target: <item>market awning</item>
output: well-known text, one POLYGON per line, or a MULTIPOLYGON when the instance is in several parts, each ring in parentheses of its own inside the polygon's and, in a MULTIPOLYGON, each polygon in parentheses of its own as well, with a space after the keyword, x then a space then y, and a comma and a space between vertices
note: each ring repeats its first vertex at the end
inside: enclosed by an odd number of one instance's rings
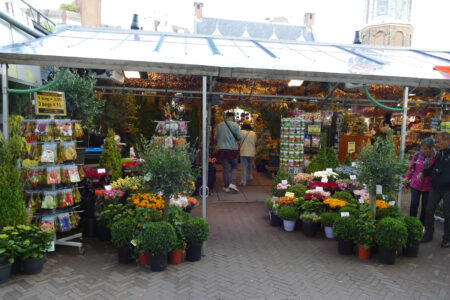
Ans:
POLYGON ((450 88, 450 80, 441 72, 433 70, 434 66, 450 62, 450 52, 436 51, 422 51, 405 48, 386 47, 362 45, 345 45, 232 38, 114 29, 77 27, 68 27, 62 31, 39 39, 0 48, 0 63, 35 65, 51 65, 80 68, 132 70, 153 72, 228 77, 282 79, 299 79, 311 81, 400 85, 418 87, 450 88))

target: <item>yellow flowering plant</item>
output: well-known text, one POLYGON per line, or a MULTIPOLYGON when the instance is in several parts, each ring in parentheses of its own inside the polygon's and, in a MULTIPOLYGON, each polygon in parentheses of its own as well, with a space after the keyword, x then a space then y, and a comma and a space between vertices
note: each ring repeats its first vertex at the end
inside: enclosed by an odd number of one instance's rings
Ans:
POLYGON ((164 200, 162 196, 163 195, 158 194, 144 193, 137 193, 139 194, 134 194, 130 196, 127 200, 133 203, 136 208, 144 207, 155 210, 159 211, 162 214, 164 207, 164 200))
POLYGON ((347 205, 347 201, 340 199, 339 199, 330 198, 323 201, 324 204, 329 206, 332 209, 337 208, 341 208, 346 206, 347 205))
POLYGON ((119 189, 124 191, 128 191, 128 190, 133 192, 137 191, 141 188, 145 181, 143 177, 142 176, 128 177, 124 178, 119 178, 118 180, 114 181, 110 184, 113 189, 119 189))

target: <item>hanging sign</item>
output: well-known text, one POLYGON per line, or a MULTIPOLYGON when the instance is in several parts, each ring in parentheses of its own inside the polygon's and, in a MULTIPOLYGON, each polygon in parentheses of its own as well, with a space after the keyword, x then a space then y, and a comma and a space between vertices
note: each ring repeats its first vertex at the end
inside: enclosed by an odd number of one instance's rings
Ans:
POLYGON ((352 142, 348 142, 348 153, 354 153, 356 148, 355 142, 354 141, 352 142))
POLYGON ((66 116, 66 105, 65 96, 64 92, 48 91, 42 90, 35 93, 35 99, 36 115, 47 115, 66 116))
POLYGON ((311 135, 317 135, 321 133, 321 125, 309 125, 308 128, 308 134, 311 135))

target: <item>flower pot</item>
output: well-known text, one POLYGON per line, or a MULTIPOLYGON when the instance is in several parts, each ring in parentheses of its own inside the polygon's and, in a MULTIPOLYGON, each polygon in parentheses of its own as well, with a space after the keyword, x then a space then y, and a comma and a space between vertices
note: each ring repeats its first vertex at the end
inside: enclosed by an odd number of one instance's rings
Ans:
POLYGON ((150 257, 148 252, 144 252, 146 253, 139 253, 138 258, 139 256, 139 264, 142 265, 149 265, 150 263, 150 257))
POLYGON ((381 245, 379 245, 379 262, 383 264, 386 264, 391 265, 395 263, 396 249, 392 248, 387 248, 381 245))
POLYGON ((127 264, 132 262, 131 255, 131 251, 130 247, 126 246, 128 247, 117 248, 118 258, 119 265, 120 264, 127 264))
POLYGON ((23 270, 24 274, 33 275, 33 274, 37 274, 42 272, 43 266, 45 262, 45 260, 42 256, 42 258, 31 258, 24 260, 23 261, 23 270))
POLYGON ((186 251, 186 260, 191 261, 199 261, 201 258, 202 244, 188 244, 186 251))
POLYGON ((283 224, 285 232, 286 231, 290 231, 288 232, 294 231, 296 223, 296 220, 283 220, 283 224))
POLYGON ((324 229, 326 238, 333 239, 334 237, 332 227, 326 226, 324 226, 324 229))
POLYGON ((168 257, 167 253, 162 253, 164 254, 150 255, 150 267, 152 271, 159 272, 165 270, 167 267, 168 261, 168 257))
POLYGON ((169 263, 172 264, 180 264, 182 262, 183 254, 183 250, 179 249, 177 250, 173 250, 169 252, 169 263))
POLYGON ((358 245, 358 254, 359 258, 364 259, 369 259, 371 256, 371 246, 370 248, 366 250, 364 246, 359 244, 358 245))
POLYGON ((11 274, 12 264, 8 264, 4 265, 0 265, 0 284, 8 281, 11 274))
POLYGON ((97 236, 98 236, 100 240, 106 241, 110 241, 111 239, 111 234, 110 229, 98 223, 97 228, 97 236))
POLYGON ((338 242, 338 253, 344 255, 349 255, 353 254, 353 241, 351 240, 345 240, 339 239, 338 242))
POLYGON ((273 212, 269 212, 271 213, 270 225, 273 226, 281 226, 283 223, 281 219, 275 214, 273 212))
POLYGON ((419 242, 414 242, 412 243, 407 245, 403 252, 405 256, 410 257, 416 257, 418 256, 419 246, 419 242))
POLYGON ((302 221, 302 226, 304 235, 308 237, 315 237, 317 232, 317 223, 309 223, 302 221))
POLYGON ((22 271, 22 259, 20 257, 16 257, 14 263, 12 264, 11 273, 12 275, 21 273, 22 271))

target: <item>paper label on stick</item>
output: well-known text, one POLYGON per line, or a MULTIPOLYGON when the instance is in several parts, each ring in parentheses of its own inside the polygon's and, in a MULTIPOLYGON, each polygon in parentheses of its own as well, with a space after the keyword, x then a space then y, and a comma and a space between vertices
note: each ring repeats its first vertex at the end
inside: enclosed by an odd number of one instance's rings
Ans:
POLYGON ((321 179, 322 184, 323 183, 327 183, 328 182, 328 178, 324 177, 321 179))
POLYGON ((395 206, 396 202, 394 201, 389 201, 389 203, 391 206, 395 206))
POLYGON ((351 165, 352 167, 356 167, 356 163, 354 162, 352 162, 351 165))
POLYGON ((359 201, 360 204, 364 204, 364 199, 360 198, 359 201))
POLYGON ((285 195, 285 197, 290 198, 295 198, 295 194, 292 192, 286 192, 285 195))
POLYGON ((319 191, 323 191, 323 187, 318 186, 317 188, 316 186, 316 190, 319 191))
POLYGON ((106 171, 103 167, 102 169, 98 169, 97 172, 98 174, 102 174, 106 173, 106 171))
POLYGON ((341 212, 341 217, 349 217, 350 215, 350 213, 348 212, 341 212))
POLYGON ((356 175, 350 175, 350 179, 352 180, 356 180, 356 175))
POLYGON ((376 185, 376 194, 379 195, 383 193, 382 188, 382 186, 380 185, 376 185))
POLYGON ((282 183, 284 185, 288 184, 287 180, 282 180, 281 184, 282 183))
POLYGON ((111 189, 112 189, 110 185, 107 185, 105 186, 104 187, 106 191, 111 191, 111 189))
POLYGON ((386 195, 383 194, 382 197, 383 200, 386 200, 387 199, 386 195))

